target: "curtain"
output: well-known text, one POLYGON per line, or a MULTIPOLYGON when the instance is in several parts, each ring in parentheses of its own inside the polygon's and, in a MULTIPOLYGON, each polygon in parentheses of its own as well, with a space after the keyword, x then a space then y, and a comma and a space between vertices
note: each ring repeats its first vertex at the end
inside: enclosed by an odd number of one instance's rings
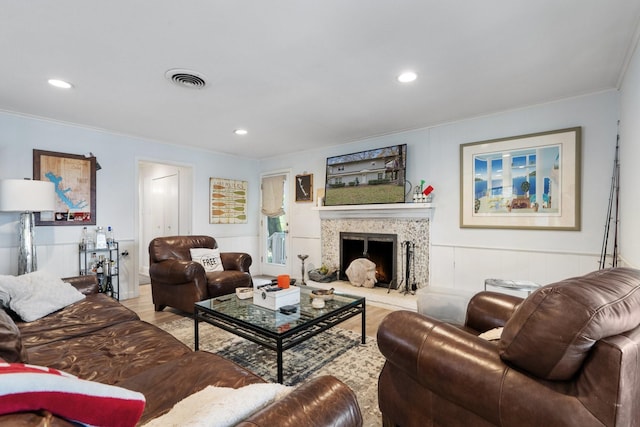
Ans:
POLYGON ((262 203, 261 212, 268 217, 277 217, 282 215, 285 213, 283 205, 285 175, 264 177, 262 180, 262 203))

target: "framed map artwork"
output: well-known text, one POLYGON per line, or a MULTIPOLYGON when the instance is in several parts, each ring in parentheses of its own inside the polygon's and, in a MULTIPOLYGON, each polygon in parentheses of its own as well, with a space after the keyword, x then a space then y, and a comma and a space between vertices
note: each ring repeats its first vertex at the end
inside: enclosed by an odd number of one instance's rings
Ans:
POLYGON ((56 210, 51 213, 35 213, 36 225, 96 225, 96 157, 87 157, 80 155, 69 154, 33 149, 33 179, 54 182, 56 197, 56 210))
POLYGON ((210 178, 210 224, 238 224, 247 223, 247 191, 248 181, 235 180, 220 178, 210 178))

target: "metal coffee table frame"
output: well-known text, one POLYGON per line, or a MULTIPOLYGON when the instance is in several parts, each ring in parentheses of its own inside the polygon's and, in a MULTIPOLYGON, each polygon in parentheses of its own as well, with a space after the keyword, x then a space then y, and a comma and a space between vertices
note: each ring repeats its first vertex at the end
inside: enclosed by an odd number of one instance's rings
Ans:
MULTIPOLYGON (((241 303, 246 307, 252 305, 251 310, 264 310, 263 316, 273 316, 274 324, 277 312, 254 305, 247 301, 242 302, 234 295, 229 295, 199 302, 195 304, 194 319, 195 350, 199 350, 199 322, 203 321, 258 344, 277 353, 277 379, 278 383, 283 383, 283 352, 319 334, 348 319, 361 314, 362 318, 362 327, 361 343, 366 344, 366 309, 365 298, 350 295, 336 294, 337 298, 344 297, 354 300, 311 319, 296 319, 298 324, 289 329, 285 328, 280 332, 267 329, 249 321, 241 319, 236 316, 225 314, 222 310, 230 304, 235 304, 236 309, 241 303)), ((309 299, 309 294, 312 288, 303 285, 301 289, 301 302, 298 306, 301 316, 304 311, 314 310, 309 302, 303 301, 309 299)))

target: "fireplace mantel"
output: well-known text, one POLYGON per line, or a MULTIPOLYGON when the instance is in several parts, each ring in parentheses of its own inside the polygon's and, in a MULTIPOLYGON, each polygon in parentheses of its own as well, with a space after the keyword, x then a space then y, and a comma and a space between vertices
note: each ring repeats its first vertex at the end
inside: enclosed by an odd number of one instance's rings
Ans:
POLYGON ((398 218, 410 218, 423 217, 432 218, 434 207, 433 203, 399 203, 395 204, 379 204, 357 205, 324 206, 312 208, 318 211, 321 219, 348 218, 383 218, 391 216, 398 218))

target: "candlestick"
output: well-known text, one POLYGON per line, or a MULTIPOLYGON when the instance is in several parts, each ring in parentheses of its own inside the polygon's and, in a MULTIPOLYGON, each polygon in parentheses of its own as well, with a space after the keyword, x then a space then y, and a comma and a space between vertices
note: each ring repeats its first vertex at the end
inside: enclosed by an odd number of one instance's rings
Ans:
POLYGON ((308 255, 304 254, 299 254, 298 257, 302 262, 301 272, 302 274, 301 284, 303 285, 307 284, 305 282, 305 261, 308 257, 308 255))

